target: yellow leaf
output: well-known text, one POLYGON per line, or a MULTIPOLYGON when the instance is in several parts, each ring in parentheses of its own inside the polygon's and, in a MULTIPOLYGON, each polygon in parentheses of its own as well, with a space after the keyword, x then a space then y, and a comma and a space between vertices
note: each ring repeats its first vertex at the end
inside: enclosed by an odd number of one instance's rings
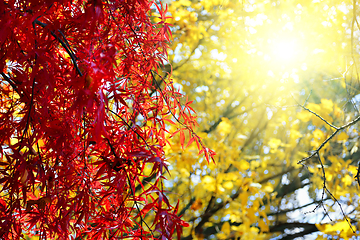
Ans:
POLYGON ((292 129, 290 131, 290 137, 293 139, 297 139, 301 137, 302 137, 302 135, 298 130, 292 129))
POLYGON ((317 113, 321 111, 321 106, 317 104, 313 103, 309 103, 307 106, 307 108, 311 110, 312 111, 317 113))
POLYGON ((227 189, 233 189, 233 183, 230 181, 226 181, 228 182, 223 183, 223 187, 227 189))
POLYGON ((247 205, 248 196, 246 192, 242 192, 239 196, 239 199, 240 197, 242 207, 243 207, 247 205))
POLYGON ((257 168, 261 165, 260 162, 261 161, 252 161, 250 162, 251 166, 251 169, 253 169, 257 168))
MULTIPOLYGON (((146 175, 150 175, 150 174, 152 170, 151 166, 150 165, 146 165, 143 171, 143 174, 146 175)), ((183 174, 181 170, 179 171, 183 174)), ((185 176, 186 178, 186 175, 185 176)))
POLYGON ((266 224, 264 220, 265 219, 261 219, 258 223, 259 226, 262 232, 268 232, 269 230, 269 226, 267 225, 266 224))
POLYGON ((346 220, 338 222, 333 225, 329 224, 315 224, 319 231, 324 232, 322 233, 329 234, 338 231, 342 231, 347 232, 350 228, 349 224, 346 220))
POLYGON ((303 122, 309 122, 311 120, 312 114, 309 112, 304 110, 300 112, 299 112, 296 117, 303 122))
POLYGON ((257 211, 258 210, 260 205, 259 201, 255 200, 253 203, 253 207, 251 207, 255 210, 253 211, 257 211))
POLYGON ((182 4, 180 5, 186 6, 187 7, 191 5, 191 1, 189 0, 185 0, 178 2, 182 4))
MULTIPOLYGON (((220 232, 216 234, 217 239, 226 239, 227 237, 227 235, 221 232, 220 232)), ((196 240, 198 239, 193 239, 196 240)))
POLYGON ((222 231, 225 235, 229 235, 230 233, 230 223, 229 222, 225 222, 222 226, 221 229, 221 233, 222 231))
POLYGON ((331 113, 333 111, 334 105, 331 99, 321 99, 321 105, 322 109, 326 111, 327 114, 331 113))
POLYGON ((328 160, 334 163, 338 162, 339 161, 338 157, 334 156, 328 156, 328 160))
POLYGON ((346 141, 348 139, 348 135, 344 132, 342 132, 337 136, 337 140, 340 141, 346 141))
POLYGON ((255 209, 252 207, 251 207, 247 209, 247 215, 246 215, 250 220, 251 223, 255 223, 256 222, 255 209))
POLYGON ((324 133, 319 129, 315 129, 315 131, 313 133, 314 138, 317 139, 323 139, 324 137, 324 133))
POLYGON ((281 141, 280 139, 272 138, 271 138, 269 142, 270 143, 268 143, 271 148, 276 149, 280 146, 281 142, 281 141))
POLYGON ((357 167, 352 165, 350 165, 348 170, 354 177, 357 173, 357 167))
POLYGON ((267 216, 265 212, 261 211, 259 213, 261 214, 259 215, 263 217, 264 220, 265 218, 267 221, 267 216))
POLYGON ((202 182, 204 185, 205 189, 211 192, 214 192, 216 190, 215 179, 212 177, 207 175, 203 177, 202 182))
POLYGON ((250 166, 249 162, 248 162, 245 160, 241 160, 240 163, 240 170, 248 170, 250 166))
MULTIPOLYGON (((326 120, 330 122, 332 122, 333 121, 329 114, 330 113, 325 110, 324 110, 322 106, 318 104, 310 103, 307 106, 309 109, 318 114, 326 120)), ((311 119, 313 124, 318 127, 322 126, 325 124, 324 121, 312 114, 311 119)))
POLYGON ((273 192, 273 187, 272 186, 268 184, 268 186, 267 184, 264 188, 263 186, 263 191, 268 192, 268 193, 273 192))
POLYGON ((10 141, 10 145, 14 145, 20 141, 16 138, 11 138, 10 141))
POLYGON ((226 190, 221 186, 223 185, 219 184, 217 186, 217 190, 221 192, 224 192, 226 190))
POLYGON ((308 167, 308 171, 311 173, 314 173, 315 171, 316 170, 312 167, 308 167))
POLYGON ((328 238, 323 237, 325 236, 319 235, 318 235, 316 239, 317 240, 327 240, 328 238))
POLYGON ((319 231, 324 232, 326 228, 326 226, 329 224, 315 224, 315 225, 319 231))
POLYGON ((190 176, 190 174, 188 170, 184 168, 181 168, 180 170, 181 176, 186 177, 186 178, 190 176))
POLYGON ((39 148, 40 148, 46 144, 44 142, 41 138, 38 142, 38 144, 39 148))
POLYGON ((222 118, 222 120, 218 126, 218 129, 221 134, 226 135, 230 133, 231 131, 231 125, 229 119, 225 118, 222 118))
POLYGON ((342 182, 343 182, 345 186, 350 186, 352 184, 353 180, 353 178, 351 176, 347 175, 346 175, 342 178, 342 182))
POLYGON ((203 177, 202 182, 205 184, 211 184, 215 182, 215 179, 212 177, 207 175, 203 177))

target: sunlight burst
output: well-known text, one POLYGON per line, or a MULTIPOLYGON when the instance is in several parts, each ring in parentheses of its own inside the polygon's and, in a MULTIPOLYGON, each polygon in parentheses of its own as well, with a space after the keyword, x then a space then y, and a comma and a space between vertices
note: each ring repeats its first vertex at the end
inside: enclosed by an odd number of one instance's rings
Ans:
POLYGON ((297 41, 293 39, 285 39, 281 40, 273 41, 273 44, 270 46, 271 50, 270 49, 271 58, 276 61, 277 64, 283 64, 288 65, 289 63, 293 63, 297 61, 299 58, 301 54, 301 49, 297 41))

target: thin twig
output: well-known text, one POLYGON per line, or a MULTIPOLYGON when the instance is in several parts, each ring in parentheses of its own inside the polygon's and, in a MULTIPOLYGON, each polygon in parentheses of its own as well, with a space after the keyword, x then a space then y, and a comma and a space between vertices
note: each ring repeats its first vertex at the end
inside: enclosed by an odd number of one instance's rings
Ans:
POLYGON ((307 157, 302 159, 303 160, 298 161, 298 164, 302 164, 305 161, 315 156, 325 145, 327 143, 339 132, 350 126, 355 124, 356 123, 360 120, 360 115, 353 120, 348 123, 343 125, 343 126, 338 127, 332 124, 326 120, 318 114, 311 110, 306 107, 305 108, 305 104, 309 98, 310 94, 304 104, 300 104, 294 99, 298 104, 300 107, 307 111, 311 113, 320 119, 329 126, 335 129, 335 130, 327 139, 323 141, 320 145, 311 155, 307 157))
MULTIPOLYGON (((341 205, 337 199, 330 191, 327 187, 326 184, 326 174, 324 165, 321 159, 320 152, 321 149, 340 131, 354 124, 360 120, 360 116, 357 117, 353 120, 348 123, 338 127, 330 123, 318 114, 311 110, 305 107, 305 104, 309 98, 309 96, 303 105, 297 104, 305 110, 311 113, 321 120, 329 126, 335 129, 335 130, 327 139, 323 141, 317 149, 309 156, 299 161, 298 160, 298 164, 301 164, 307 160, 315 156, 317 156, 319 162, 322 170, 323 186, 321 201, 315 208, 313 211, 314 211, 319 207, 321 206, 324 210, 326 216, 332 221, 331 217, 330 217, 326 208, 325 207, 324 202, 325 196, 325 192, 327 192, 330 196, 340 208, 340 210, 345 219, 353 232, 355 232, 341 205)), ((359 175, 359 171, 358 169, 358 174, 355 176, 358 180, 360 186, 359 175)))
POLYGON ((301 107, 305 110, 311 113, 320 119, 328 125, 333 128, 338 130, 338 127, 337 127, 330 123, 318 114, 313 111, 302 105, 301 107))
MULTIPOLYGON (((133 188, 132 188, 130 179, 127 172, 125 172, 131 192, 133 196, 135 205, 139 213, 139 216, 141 220, 141 222, 142 224, 143 222, 150 231, 153 238, 154 236, 152 229, 150 227, 143 218, 142 214, 141 216, 141 211, 138 205, 138 203, 136 199, 135 198, 135 193, 133 188)), ((143 236, 142 230, 143 232, 143 228, 141 226, 141 236, 142 234, 143 236)), ((142 240, 142 236, 140 237, 142 240)))

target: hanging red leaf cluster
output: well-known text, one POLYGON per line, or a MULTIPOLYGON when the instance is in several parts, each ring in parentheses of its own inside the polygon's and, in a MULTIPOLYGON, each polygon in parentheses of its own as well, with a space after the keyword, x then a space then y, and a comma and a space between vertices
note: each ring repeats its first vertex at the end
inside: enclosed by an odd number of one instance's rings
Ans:
POLYGON ((146 238, 171 239, 174 232, 180 237, 182 226, 187 226, 177 214, 177 207, 171 206, 162 188, 163 175, 167 170, 163 148, 166 144, 167 128, 164 121, 180 125, 181 145, 184 145, 184 129, 190 133, 190 142, 195 141, 208 160, 213 153, 202 145, 200 139, 191 131, 196 121, 189 103, 180 106, 181 94, 175 90, 170 81, 161 77, 160 66, 166 61, 170 30, 166 22, 165 9, 145 0, 124 0, 104 1, 98 0, 78 1, 74 0, 42 1, 9 0, 0 2, 0 152, 0 239, 17 239, 37 234, 42 239, 113 239, 124 238, 137 239, 146 238), (155 10, 161 15, 157 25, 149 17, 155 10), (148 166, 152 167, 152 171, 144 171, 148 166))

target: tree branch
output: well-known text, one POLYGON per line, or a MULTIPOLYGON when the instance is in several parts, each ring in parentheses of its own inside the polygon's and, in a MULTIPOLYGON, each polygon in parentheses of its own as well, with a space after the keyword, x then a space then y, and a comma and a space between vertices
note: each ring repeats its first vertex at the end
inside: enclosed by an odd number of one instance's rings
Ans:
MULTIPOLYGON (((63 33, 59 30, 58 30, 60 33, 64 38, 65 42, 61 39, 52 31, 50 31, 51 35, 54 36, 65 49, 66 51, 69 55, 72 60, 72 61, 77 72, 80 76, 84 76, 83 75, 77 64, 76 60, 77 58, 71 49, 70 46, 67 41, 63 33)), ((34 23, 44 28, 48 25, 44 23, 43 23, 36 19, 35 21, 34 19, 34 23)))

